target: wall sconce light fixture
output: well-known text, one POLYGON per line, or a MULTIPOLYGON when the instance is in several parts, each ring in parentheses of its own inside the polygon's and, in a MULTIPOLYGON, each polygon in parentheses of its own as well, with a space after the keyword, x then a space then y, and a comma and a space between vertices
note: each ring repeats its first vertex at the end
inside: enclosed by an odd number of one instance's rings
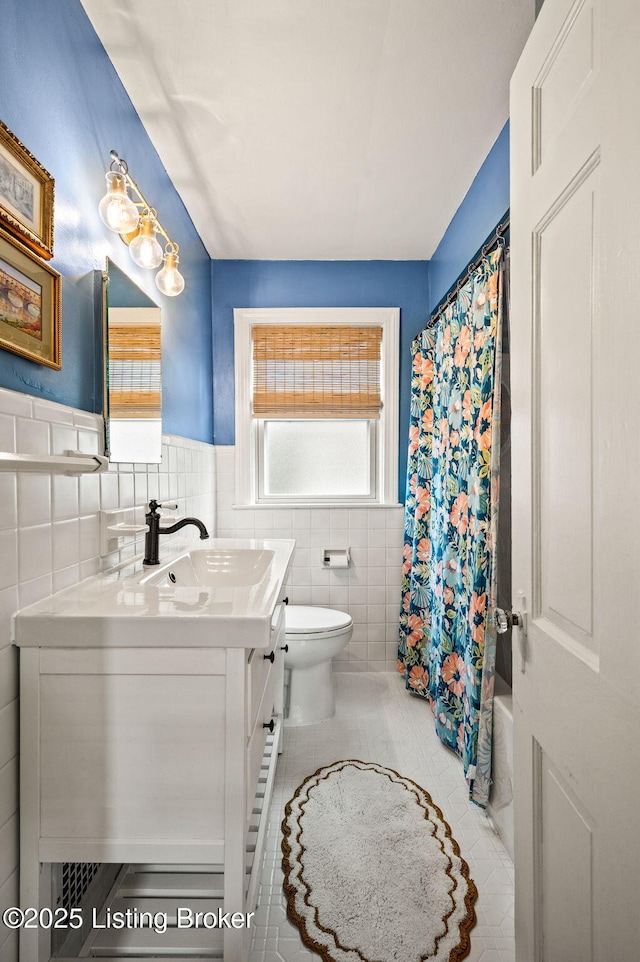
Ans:
POLYGON ((179 247, 170 238, 158 218, 156 210, 149 205, 135 182, 129 174, 127 163, 112 149, 110 170, 106 174, 107 192, 100 202, 98 210, 102 220, 107 227, 120 235, 127 244, 133 261, 142 268, 153 269, 163 265, 156 275, 156 286, 165 296, 176 296, 183 291, 185 284, 184 278, 178 269, 179 259, 179 247), (166 240, 164 251, 157 239, 158 233, 166 240), (135 200, 129 194, 130 189, 134 194, 135 200))

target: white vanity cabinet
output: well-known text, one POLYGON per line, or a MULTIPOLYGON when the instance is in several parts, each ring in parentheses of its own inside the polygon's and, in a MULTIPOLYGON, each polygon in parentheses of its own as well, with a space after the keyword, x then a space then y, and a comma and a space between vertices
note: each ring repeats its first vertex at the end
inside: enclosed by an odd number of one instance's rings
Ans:
MULTIPOLYGON (((227 912, 253 912, 269 794, 273 781, 282 723, 284 604, 275 606, 269 645, 257 648, 188 646, 188 625, 173 647, 22 647, 20 652, 21 698, 21 905, 48 905, 47 875, 40 863, 89 862, 176 866, 176 873, 206 870, 208 880, 218 877, 217 904, 227 912)), ((187 930, 154 936, 165 956, 176 938, 194 954, 236 962, 245 962, 252 929, 187 930)), ((136 939, 146 934, 127 931, 98 933, 95 949, 113 958, 135 955, 136 939)), ((21 931, 20 962, 49 962, 49 932, 21 931)), ((188 906, 194 900, 177 892, 169 902, 188 906)))

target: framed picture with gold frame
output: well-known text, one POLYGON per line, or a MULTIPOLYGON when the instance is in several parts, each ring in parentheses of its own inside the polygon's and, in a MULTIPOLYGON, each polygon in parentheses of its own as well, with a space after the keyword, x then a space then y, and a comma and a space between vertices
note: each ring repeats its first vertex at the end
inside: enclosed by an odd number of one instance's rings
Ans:
POLYGON ((49 260, 53 255, 53 225, 54 179, 7 127, 0 120, 0 225, 41 257, 49 260))
POLYGON ((40 364, 59 370, 61 366, 60 333, 61 300, 60 295, 60 275, 47 264, 33 255, 29 249, 19 243, 6 232, 0 228, 0 347, 40 364))

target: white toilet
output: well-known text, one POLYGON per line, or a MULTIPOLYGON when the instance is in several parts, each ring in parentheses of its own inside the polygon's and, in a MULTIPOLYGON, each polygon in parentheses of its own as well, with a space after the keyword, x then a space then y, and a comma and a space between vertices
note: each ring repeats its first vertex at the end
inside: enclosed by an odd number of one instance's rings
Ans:
POLYGON ((328 608, 290 605, 285 612, 286 650, 284 664, 289 671, 288 694, 288 714, 284 724, 296 726, 318 723, 333 716, 335 712, 335 701, 331 659, 346 647, 352 635, 353 623, 350 614, 328 608))

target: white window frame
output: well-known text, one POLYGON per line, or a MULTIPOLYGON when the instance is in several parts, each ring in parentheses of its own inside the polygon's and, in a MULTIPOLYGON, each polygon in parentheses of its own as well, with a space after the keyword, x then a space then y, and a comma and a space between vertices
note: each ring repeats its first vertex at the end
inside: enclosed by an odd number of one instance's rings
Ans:
POLYGON ((235 308, 234 313, 235 351, 235 371, 236 505, 254 507, 353 506, 397 505, 399 370, 399 308, 317 308, 243 309, 235 308), (258 420, 251 417, 252 329, 255 325, 315 325, 378 326, 382 328, 381 362, 381 391, 382 407, 376 433, 377 495, 375 499, 326 498, 313 500, 272 498, 261 499, 259 495, 260 435, 258 420))

